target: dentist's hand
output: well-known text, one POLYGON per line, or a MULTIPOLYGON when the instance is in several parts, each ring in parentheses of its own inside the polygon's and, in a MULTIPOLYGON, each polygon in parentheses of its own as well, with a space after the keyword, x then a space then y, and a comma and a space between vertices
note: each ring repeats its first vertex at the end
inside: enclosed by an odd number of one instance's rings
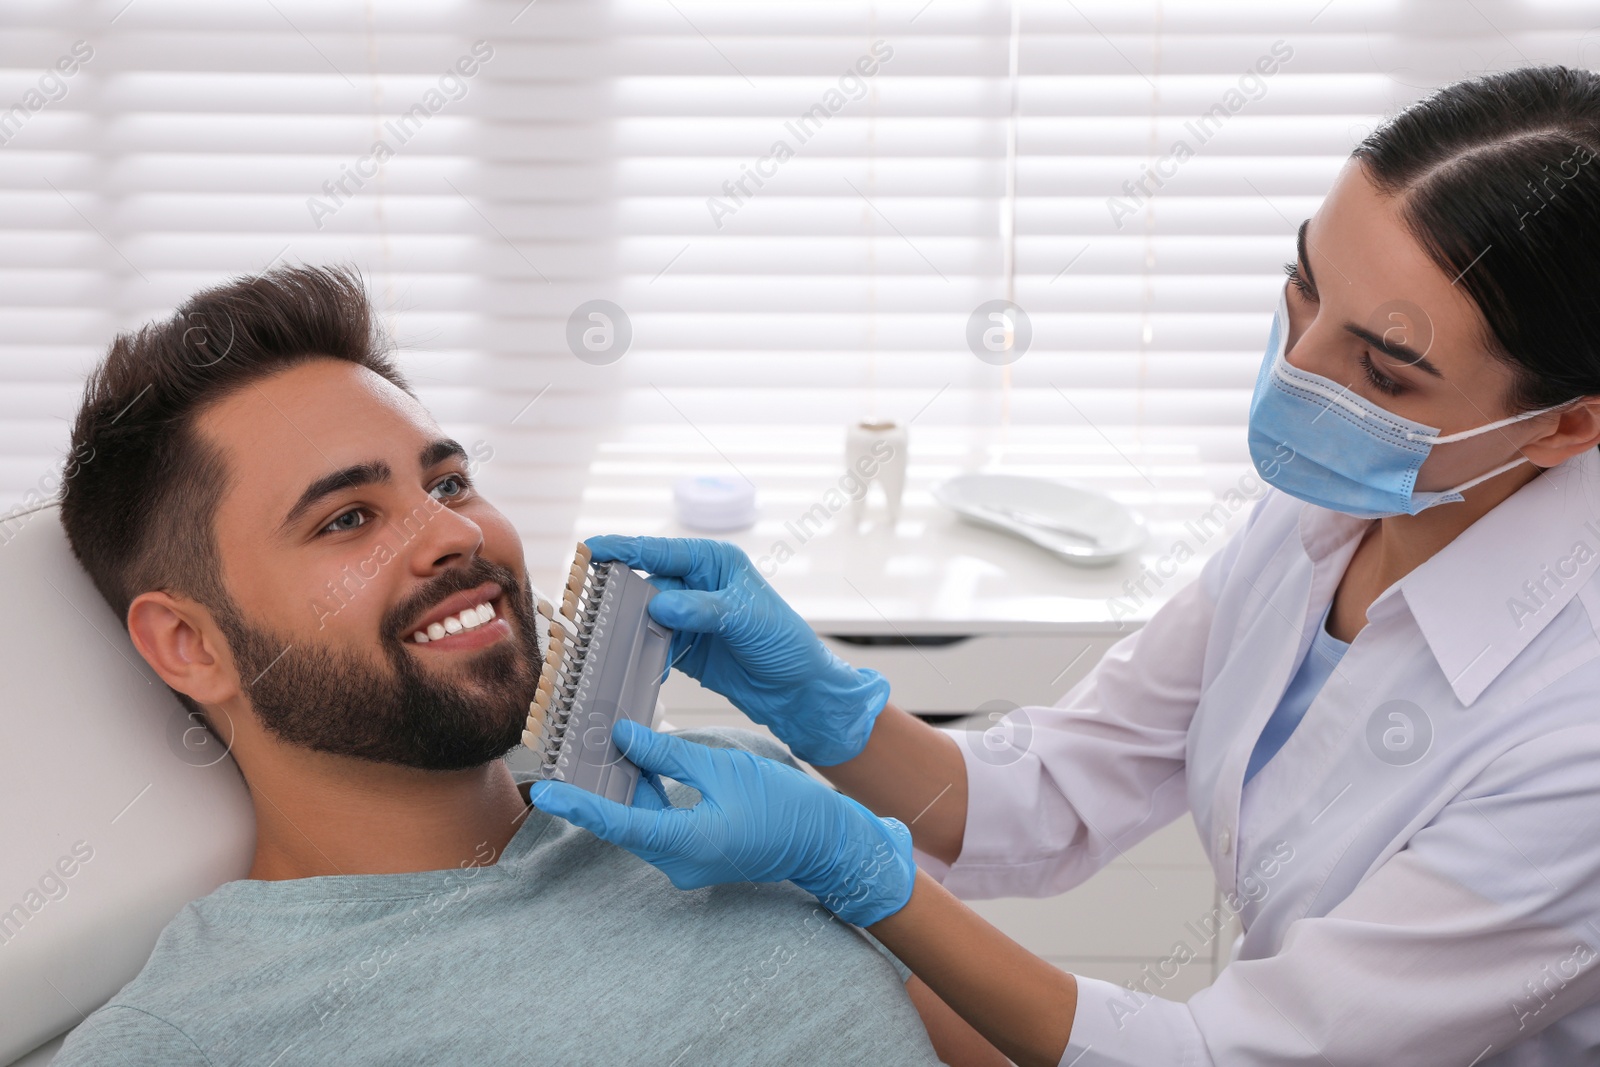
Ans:
POLYGON ((529 796, 538 809, 581 826, 660 868, 680 890, 730 882, 792 881, 845 921, 866 927, 902 910, 910 897, 916 873, 909 830, 897 819, 880 819, 863 806, 792 767, 740 750, 709 748, 620 719, 613 734, 627 758, 648 774, 661 774, 695 787, 703 799, 692 808, 658 808, 652 791, 641 786, 630 808, 565 783, 545 780, 532 785, 529 796))
POLYGON ((878 671, 853 668, 828 649, 798 614, 768 585, 742 550, 732 544, 706 539, 679 539, 602 535, 585 540, 597 561, 618 560, 649 573, 660 593, 649 602, 650 617, 673 630, 670 663, 728 699, 753 720, 769 727, 799 758, 823 767, 842 763, 860 754, 889 695, 889 683, 878 671))

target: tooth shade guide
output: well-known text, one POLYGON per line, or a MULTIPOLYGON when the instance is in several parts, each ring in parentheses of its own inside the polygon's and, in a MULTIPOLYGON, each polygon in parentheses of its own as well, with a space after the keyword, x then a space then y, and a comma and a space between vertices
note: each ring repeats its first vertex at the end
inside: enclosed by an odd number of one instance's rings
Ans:
POLYGON ((610 737, 611 726, 621 715, 648 726, 652 721, 661 679, 666 673, 671 633, 649 618, 646 607, 657 591, 653 585, 619 561, 595 562, 587 546, 579 544, 558 607, 541 599, 536 607, 549 621, 549 646, 534 705, 543 713, 537 735, 542 777, 567 782, 622 803, 630 803, 639 775, 638 769, 622 755, 610 737))

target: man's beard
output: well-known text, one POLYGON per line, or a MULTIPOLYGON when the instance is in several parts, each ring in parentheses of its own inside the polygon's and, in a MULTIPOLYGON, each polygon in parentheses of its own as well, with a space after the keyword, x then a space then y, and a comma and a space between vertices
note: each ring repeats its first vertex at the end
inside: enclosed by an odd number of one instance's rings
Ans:
POLYGON ((337 755, 428 770, 451 771, 484 765, 519 744, 543 659, 535 626, 531 589, 522 586, 508 569, 478 557, 470 567, 449 570, 383 618, 379 642, 390 667, 385 671, 353 651, 283 638, 249 624, 230 604, 214 614, 234 655, 246 695, 266 730, 285 743, 337 755), (450 594, 474 588, 488 580, 500 585, 513 618, 513 636, 465 656, 455 652, 461 684, 431 675, 418 665, 417 654, 402 647, 399 629, 450 594))

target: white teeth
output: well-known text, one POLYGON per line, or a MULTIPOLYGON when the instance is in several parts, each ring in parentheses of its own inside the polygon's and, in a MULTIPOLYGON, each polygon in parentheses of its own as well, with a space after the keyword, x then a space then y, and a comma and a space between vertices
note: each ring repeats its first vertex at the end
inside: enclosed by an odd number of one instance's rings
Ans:
POLYGON ((469 630, 474 629, 493 618, 493 610, 487 602, 472 608, 463 610, 456 618, 463 629, 469 630))
POLYGON ((446 636, 474 629, 494 618, 496 614, 492 603, 486 602, 475 607, 466 609, 458 614, 430 624, 425 631, 418 631, 413 634, 413 640, 419 643, 426 643, 431 640, 438 640, 446 636))

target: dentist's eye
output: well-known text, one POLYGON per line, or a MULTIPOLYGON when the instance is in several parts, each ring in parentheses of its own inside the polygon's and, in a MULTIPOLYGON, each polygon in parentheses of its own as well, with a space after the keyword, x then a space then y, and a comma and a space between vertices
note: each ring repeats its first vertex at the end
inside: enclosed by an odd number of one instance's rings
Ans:
POLYGON ((1404 386, 1400 383, 1380 372, 1372 361, 1370 353, 1363 352, 1359 360, 1368 383, 1386 395, 1397 395, 1404 391, 1404 386))
POLYGON ((1293 286, 1304 299, 1313 302, 1317 301, 1317 295, 1301 275, 1296 262, 1287 262, 1282 265, 1284 271, 1293 286))
POLYGON ((364 519, 360 522, 351 524, 344 521, 353 517, 360 517, 364 515, 364 508, 352 508, 336 517, 332 520, 318 532, 317 536, 357 529, 367 524, 364 519))

